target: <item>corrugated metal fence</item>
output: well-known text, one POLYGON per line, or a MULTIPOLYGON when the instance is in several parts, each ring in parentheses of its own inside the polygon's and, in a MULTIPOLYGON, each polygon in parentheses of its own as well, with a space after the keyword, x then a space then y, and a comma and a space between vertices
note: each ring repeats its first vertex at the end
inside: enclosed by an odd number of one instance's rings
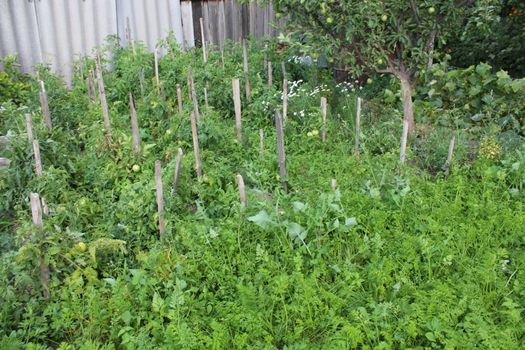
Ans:
POLYGON ((204 34, 207 42, 221 46, 226 39, 237 40, 251 36, 259 38, 266 35, 272 35, 276 32, 272 25, 275 18, 271 6, 264 9, 258 7, 254 4, 240 4, 234 0, 208 1, 152 0, 0 0, 0 57, 17 53, 23 70, 28 71, 37 63, 49 63, 54 71, 60 73, 69 81, 72 71, 72 63, 78 56, 92 53, 93 48, 104 43, 105 38, 109 35, 118 35, 126 45, 126 24, 129 17, 131 36, 134 40, 143 41, 150 49, 154 48, 159 39, 164 38, 172 31, 178 43, 187 47, 200 45, 201 39, 199 20, 202 16, 204 23, 204 34))

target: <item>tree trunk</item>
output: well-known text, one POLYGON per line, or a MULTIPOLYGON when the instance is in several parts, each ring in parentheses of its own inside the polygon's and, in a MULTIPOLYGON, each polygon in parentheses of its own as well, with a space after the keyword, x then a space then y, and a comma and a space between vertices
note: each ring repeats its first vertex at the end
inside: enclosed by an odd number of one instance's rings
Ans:
POLYGON ((404 114, 404 118, 408 123, 408 129, 409 135, 413 133, 415 129, 415 125, 414 116, 412 96, 413 89, 413 85, 407 77, 399 77, 401 84, 401 93, 403 101, 404 114))

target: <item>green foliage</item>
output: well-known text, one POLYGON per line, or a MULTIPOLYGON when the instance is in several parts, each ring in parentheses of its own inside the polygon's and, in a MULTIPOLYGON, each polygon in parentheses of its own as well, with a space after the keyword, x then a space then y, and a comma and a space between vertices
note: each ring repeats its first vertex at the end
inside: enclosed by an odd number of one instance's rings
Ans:
MULTIPOLYGON (((289 194, 282 191, 277 166, 274 109, 281 108, 280 76, 276 73, 273 86, 267 86, 263 65, 265 51, 261 42, 249 42, 251 102, 242 97, 243 143, 236 141, 231 95, 231 78, 243 78, 241 47, 231 43, 225 46, 224 69, 218 52, 211 50, 205 65, 198 49, 182 51, 171 39, 161 43, 167 52, 160 60, 161 89, 155 83, 152 55, 138 44, 135 54, 111 41, 101 53, 107 68, 103 70, 112 127, 111 143, 104 135, 100 102, 88 99, 85 79, 94 61, 84 57, 70 90, 43 66, 39 72, 48 87, 50 107, 55 128, 48 132, 41 119, 35 83, 23 107, 8 101, 1 106, 2 134, 10 134, 5 154, 13 163, 0 177, 0 209, 10 217, 1 223, 2 253, 0 264, 0 348, 13 349, 216 349, 493 348, 518 349, 524 340, 523 319, 525 288, 518 275, 525 265, 522 236, 525 219, 525 151, 511 152, 500 140, 504 135, 492 116, 473 133, 472 128, 444 127, 436 123, 410 140, 409 161, 414 165, 399 166, 397 151, 402 126, 396 83, 375 100, 379 86, 360 87, 359 82, 335 85, 322 69, 298 67, 271 47, 266 54, 276 63, 281 60, 288 62, 289 107, 285 130, 289 194), (189 64, 193 69, 200 108, 199 137, 204 174, 200 180, 195 176, 189 113, 192 108, 186 81, 189 64), (22 116, 25 112, 33 113, 35 135, 40 141, 44 172, 37 178, 22 116), (161 159, 166 231, 159 239, 154 174, 154 162, 161 159), (42 230, 32 224, 28 200, 29 192, 39 192, 49 207, 42 230), (141 154, 134 154, 130 133, 128 93, 133 91, 142 141, 141 154), (357 95, 363 97, 360 157, 353 157, 354 125, 357 95), (457 148, 449 176, 442 172, 450 134, 457 133, 457 148), (50 298, 43 298, 39 277, 41 258, 50 269, 50 298), (249 206, 241 211, 234 175, 244 176, 249 206), (179 186, 176 193, 171 190, 178 147, 184 150, 179 186), (471 157, 471 149, 493 151, 492 146, 502 144, 498 157, 471 157), (320 96, 328 98, 328 122, 324 126, 320 117, 320 96), (183 88, 183 112, 179 114, 176 102, 176 83, 183 88), (264 154, 259 154, 259 129, 265 134, 264 154), (490 142, 471 144, 482 133, 490 142), (203 89, 207 87, 209 107, 205 107, 203 89), (138 80, 144 67, 143 92, 138 80), (330 180, 336 178, 338 187, 333 191, 330 180), (318 136, 326 129, 326 143, 318 136)), ((438 109, 433 98, 419 106, 429 120, 443 111, 452 113, 463 97, 446 95, 446 80, 435 78, 442 104, 438 109)), ((512 101, 519 94, 510 78, 479 72, 480 84, 512 101)))

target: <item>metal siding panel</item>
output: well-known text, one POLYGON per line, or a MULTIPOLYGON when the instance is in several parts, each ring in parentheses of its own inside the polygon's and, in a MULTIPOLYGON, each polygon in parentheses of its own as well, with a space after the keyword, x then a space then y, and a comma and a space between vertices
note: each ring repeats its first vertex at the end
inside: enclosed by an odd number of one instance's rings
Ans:
POLYGON ((10 54, 18 54, 18 61, 22 66, 22 70, 26 72, 30 72, 35 64, 42 61, 40 43, 38 37, 38 26, 33 2, 14 0, 5 0, 0 2, 0 58, 10 54))

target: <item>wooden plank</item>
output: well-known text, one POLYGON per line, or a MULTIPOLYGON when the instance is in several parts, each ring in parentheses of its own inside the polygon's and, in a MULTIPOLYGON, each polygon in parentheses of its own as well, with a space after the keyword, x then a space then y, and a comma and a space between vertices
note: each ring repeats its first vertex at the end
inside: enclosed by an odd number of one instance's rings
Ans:
POLYGON ((197 175, 198 179, 201 180, 203 175, 200 157, 200 150, 198 137, 197 120, 195 115, 194 112, 191 112, 191 123, 192 137, 194 152, 195 164, 195 168, 197 175))
MULTIPOLYGON (((218 25, 218 32, 219 40, 218 44, 221 50, 221 53, 223 53, 222 49, 223 50, 226 39, 227 34, 226 31, 226 26, 225 5, 225 1, 219 1, 218 4, 218 19, 217 17, 218 25)), ((222 60, 223 64, 223 68, 224 66, 224 60, 222 60)))
POLYGON ((233 98, 235 114, 235 118, 237 138, 240 144, 241 142, 242 144, 242 135, 241 112, 241 106, 240 87, 240 83, 239 79, 233 79, 232 82, 233 98))
POLYGON ((267 72, 268 85, 270 88, 273 84, 273 72, 272 64, 271 60, 269 60, 267 66, 267 72))
POLYGON ((286 193, 288 193, 288 189, 287 176, 285 155, 284 138, 284 134, 283 127, 282 118, 278 110, 275 110, 275 123, 277 134, 277 146, 279 169, 280 177, 283 188, 286 193))
POLYGON ((156 45, 153 51, 154 51, 154 63, 155 79, 157 88, 160 92, 160 86, 159 67, 159 66, 158 47, 156 45))
POLYGON ((160 160, 156 160, 155 163, 155 174, 156 194, 156 198, 158 210, 158 221, 159 235, 162 239, 165 229, 164 222, 164 199, 163 195, 162 172, 162 164, 160 160))
MULTIPOLYGON (((32 214, 33 223, 37 226, 39 230, 43 230, 42 208, 39 193, 30 193, 30 202, 32 214)), ((40 282, 42 286, 43 292, 43 296, 48 299, 50 295, 48 284, 49 286, 50 277, 49 268, 45 262, 45 257, 42 252, 39 257, 40 282)))
POLYGON ((207 63, 206 43, 206 38, 204 30, 204 24, 202 16, 199 20, 200 21, 200 25, 202 42, 202 46, 203 62, 206 63, 207 63))
POLYGON ((193 20, 192 1, 181 1, 181 14, 183 34, 183 49, 187 49, 195 46, 194 30, 193 25, 193 20))
POLYGON ((325 96, 321 97, 321 112, 322 120, 323 126, 322 124, 321 138, 324 143, 326 141, 327 127, 327 100, 325 96))
POLYGON ((332 179, 331 182, 331 186, 333 192, 334 190, 334 193, 337 189, 337 183, 336 179, 332 179))
POLYGON ((449 175, 452 164, 454 150, 455 144, 455 134, 451 139, 449 143, 448 154, 445 166, 445 173, 447 176, 449 175))
POLYGON ((50 131, 52 128, 52 124, 49 107, 47 93, 45 88, 45 84, 41 79, 39 82, 40 90, 39 92, 41 108, 45 124, 50 131))
POLYGON ((173 190, 173 194, 176 194, 178 187, 182 162, 183 152, 182 148, 178 148, 178 151, 176 159, 174 173, 173 190))
POLYGON ((131 120, 132 136, 134 152, 137 154, 141 154, 141 142, 137 115, 136 111, 132 94, 131 95, 131 91, 129 94, 129 100, 130 112, 131 120))

